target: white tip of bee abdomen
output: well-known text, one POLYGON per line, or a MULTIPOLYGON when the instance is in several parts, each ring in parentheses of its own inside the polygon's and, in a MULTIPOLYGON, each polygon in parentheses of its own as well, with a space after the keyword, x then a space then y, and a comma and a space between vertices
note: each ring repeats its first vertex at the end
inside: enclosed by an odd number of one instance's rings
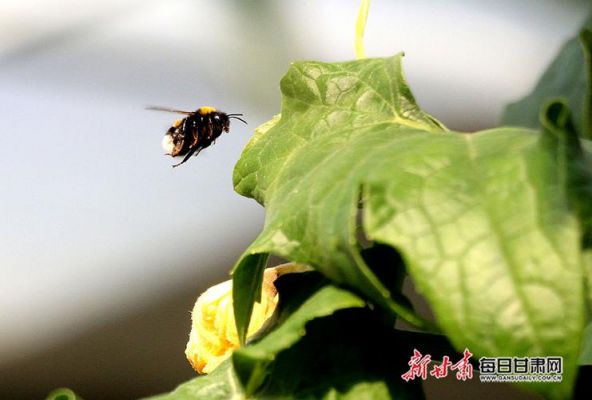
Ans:
POLYGON ((175 146, 174 145, 172 136, 167 134, 163 137, 162 142, 162 147, 165 151, 167 155, 171 155, 175 146))

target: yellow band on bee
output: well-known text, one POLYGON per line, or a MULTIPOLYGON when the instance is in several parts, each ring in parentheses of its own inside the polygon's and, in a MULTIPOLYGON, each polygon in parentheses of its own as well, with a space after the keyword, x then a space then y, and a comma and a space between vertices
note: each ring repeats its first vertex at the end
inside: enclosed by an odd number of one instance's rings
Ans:
POLYGON ((202 115, 205 115, 216 112, 217 111, 216 108, 208 106, 203 106, 198 109, 198 113, 202 115))
POLYGON ((178 119, 180 120, 176 120, 173 124, 173 127, 176 128, 180 126, 183 121, 182 119, 178 119))

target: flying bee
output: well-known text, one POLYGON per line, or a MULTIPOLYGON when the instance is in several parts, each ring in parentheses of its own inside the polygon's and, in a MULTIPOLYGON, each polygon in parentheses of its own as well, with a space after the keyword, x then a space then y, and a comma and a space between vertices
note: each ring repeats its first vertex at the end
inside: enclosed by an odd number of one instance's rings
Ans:
POLYGON ((198 155, 201 150, 210 146, 224 132, 229 132, 230 124, 230 119, 236 119, 246 124, 245 120, 240 118, 243 114, 236 113, 232 114, 228 114, 208 106, 203 106, 192 112, 162 107, 151 106, 147 109, 177 113, 186 115, 185 118, 175 121, 165 135, 162 141, 162 145, 165 150, 167 155, 174 157, 184 157, 182 161, 171 166, 176 167, 184 163, 193 155, 198 155))

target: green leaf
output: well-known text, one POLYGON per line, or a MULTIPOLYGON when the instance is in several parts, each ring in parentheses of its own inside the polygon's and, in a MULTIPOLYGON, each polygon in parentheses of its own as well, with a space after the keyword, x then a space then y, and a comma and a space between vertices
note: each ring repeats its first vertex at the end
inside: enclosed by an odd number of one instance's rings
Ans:
POLYGON ((423 398, 420 381, 406 383, 399 376, 408 370, 407 362, 412 354, 412 344, 404 341, 405 335, 400 336, 392 327, 382 324, 370 309, 343 309, 328 317, 315 319, 306 324, 306 334, 296 343, 276 355, 272 364, 267 367, 268 375, 263 385, 254 393, 254 398, 277 399, 331 399, 356 400, 419 399, 423 398))
POLYGON ((592 322, 586 326, 583 334, 582 349, 580 354, 579 363, 581 365, 592 365, 592 322))
POLYGON ((240 261, 234 269, 232 274, 233 284, 233 295, 234 313, 239 340, 242 346, 245 342, 249 320, 253 310, 254 303, 260 301, 263 274, 268 258, 268 254, 264 253, 260 253, 245 257, 240 261), (235 288, 241 288, 237 291, 235 288))
MULTIPOLYGON (((362 259, 357 235, 358 204, 363 204, 362 226, 367 239, 395 247, 404 259, 419 291, 423 293, 434 310, 438 323, 459 350, 467 347, 478 356, 529 356, 562 355, 566 364, 563 385, 528 385, 553 397, 566 397, 571 392, 584 322, 584 277, 581 246, 583 229, 572 195, 570 162, 547 143, 546 135, 525 129, 503 128, 471 134, 445 132, 438 123, 418 108, 403 78, 399 56, 391 58, 329 64, 315 62, 294 64, 282 81, 282 116, 256 135, 256 140, 248 145, 235 169, 235 186, 239 193, 253 197, 267 208, 265 228, 243 257, 271 253, 311 266, 340 285, 344 285, 388 311, 420 326, 423 322, 402 302, 398 301, 362 259)), ((556 131, 569 142, 565 128, 556 131)))
POLYGON ((306 148, 310 137, 328 130, 347 130, 384 124, 409 127, 427 130, 441 131, 446 129, 440 123, 419 108, 403 76, 401 62, 403 54, 391 58, 379 59, 370 59, 340 63, 295 62, 281 82, 282 98, 282 114, 259 127, 244 151, 249 157, 241 157, 234 171, 234 182, 236 191, 245 196, 252 197, 264 205, 264 192, 277 178, 277 171, 287 162, 303 164, 293 157, 306 155, 295 150, 306 148), (269 131, 289 130, 294 133, 280 138, 282 146, 267 146, 269 131), (341 103, 349 103, 347 107, 340 107, 341 103), (292 115, 298 115, 298 120, 293 120, 292 115))
POLYGON ((587 249, 592 248, 592 152, 586 149, 587 141, 579 139, 571 118, 571 112, 565 102, 560 99, 546 104, 541 110, 541 123, 543 130, 543 145, 548 147, 548 151, 556 154, 556 159, 564 186, 567 192, 569 202, 579 218, 582 228, 582 248, 587 249))
POLYGON ((404 148, 393 145, 390 151, 392 158, 389 175, 370 180, 366 187, 365 227, 369 238, 397 247, 402 253, 418 288, 427 298, 443 328, 459 349, 466 345, 476 354, 483 356, 510 355, 543 355, 560 354, 565 357, 566 367, 563 387, 538 385, 538 389, 560 397, 568 394, 572 384, 584 315, 580 242, 581 236, 577 220, 570 211, 562 180, 553 156, 540 145, 537 135, 526 131, 500 129, 471 135, 450 135, 439 140, 409 137, 404 148))
POLYGON ((210 400, 226 400, 231 399, 236 400, 247 399, 235 377, 230 359, 227 359, 214 370, 211 374, 194 378, 180 385, 173 391, 169 393, 155 396, 145 399, 148 400, 199 400, 205 399, 210 400))
POLYGON ((280 352, 289 348, 301 339, 306 333, 305 325, 313 319, 330 315, 338 310, 365 306, 365 302, 350 292, 331 285, 327 285, 325 280, 320 279, 317 273, 300 273, 298 274, 289 274, 276 280, 276 286, 280 293, 282 303, 279 306, 279 321, 285 320, 278 328, 272 331, 260 342, 241 348, 233 353, 233 362, 237 375, 247 394, 252 394, 261 384, 267 375, 269 366, 280 352), (285 280, 291 280, 292 284, 288 286, 285 280), (283 299, 287 297, 288 301, 283 299))
MULTIPOLYGON (((314 166, 318 158, 345 147, 352 154, 359 150, 349 146, 349 139, 360 136, 358 130, 379 130, 391 127, 411 127, 443 132, 442 125, 419 109, 402 75, 401 62, 402 54, 391 58, 331 64, 317 62, 295 63, 281 82, 283 97, 282 115, 259 128, 245 150, 235 169, 234 175, 235 189, 241 194, 255 198, 267 207, 267 218, 265 231, 246 251, 234 270, 234 274, 240 273, 248 277, 249 259, 255 255, 273 252, 299 263, 310 264, 338 283, 355 283, 353 287, 365 293, 376 302, 393 311, 420 327, 426 325, 405 306, 393 301, 389 292, 365 263, 355 247, 356 237, 355 218, 360 191, 359 182, 349 179, 348 157, 341 158, 346 164, 333 165, 330 173, 314 166), (331 188, 340 197, 337 202, 321 203, 326 188, 331 188), (323 191, 311 192, 304 182, 313 183, 323 191), (338 192, 334 190, 343 178, 348 187, 338 192), (326 131, 341 132, 341 135, 324 135, 326 131), (322 176, 330 180, 321 182, 318 178, 322 176), (288 207, 277 207, 285 202, 288 207)), ((235 297, 248 298, 249 284, 234 285, 235 297)), ((239 322, 248 319, 250 315, 236 309, 238 332, 246 332, 246 327, 239 322)), ((253 271, 252 279, 260 279, 253 271)))
POLYGON ((592 44, 592 18, 588 18, 579 36, 570 40, 565 44, 556 58, 544 73, 532 93, 520 100, 507 106, 502 116, 502 125, 515 125, 533 128, 539 128, 539 109, 550 100, 559 97, 565 98, 574 114, 574 123, 581 137, 592 139, 592 62, 591 58, 592 44))
POLYGON ((571 120, 571 113, 564 101, 553 101, 541 109, 541 122, 544 132, 542 143, 552 152, 556 154, 556 159, 563 181, 563 185, 567 190, 567 195, 571 207, 579 218, 582 232, 582 262, 589 309, 592 309, 592 202, 592 164, 590 142, 579 139, 571 120))

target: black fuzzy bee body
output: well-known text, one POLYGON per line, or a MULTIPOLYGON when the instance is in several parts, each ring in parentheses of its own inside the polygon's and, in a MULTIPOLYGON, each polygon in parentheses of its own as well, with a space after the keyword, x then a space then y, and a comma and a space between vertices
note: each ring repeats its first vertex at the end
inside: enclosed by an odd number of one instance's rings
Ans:
POLYGON ((211 107, 204 106, 192 112, 178 110, 159 107, 149 107, 149 109, 179 113, 188 115, 184 118, 176 121, 169 129, 163 139, 162 143, 167 155, 174 157, 184 157, 182 161, 172 166, 176 167, 184 163, 193 155, 198 155, 200 151, 210 146, 224 132, 229 132, 230 124, 230 119, 234 118, 246 123, 243 119, 239 118, 243 114, 228 114, 211 107))

